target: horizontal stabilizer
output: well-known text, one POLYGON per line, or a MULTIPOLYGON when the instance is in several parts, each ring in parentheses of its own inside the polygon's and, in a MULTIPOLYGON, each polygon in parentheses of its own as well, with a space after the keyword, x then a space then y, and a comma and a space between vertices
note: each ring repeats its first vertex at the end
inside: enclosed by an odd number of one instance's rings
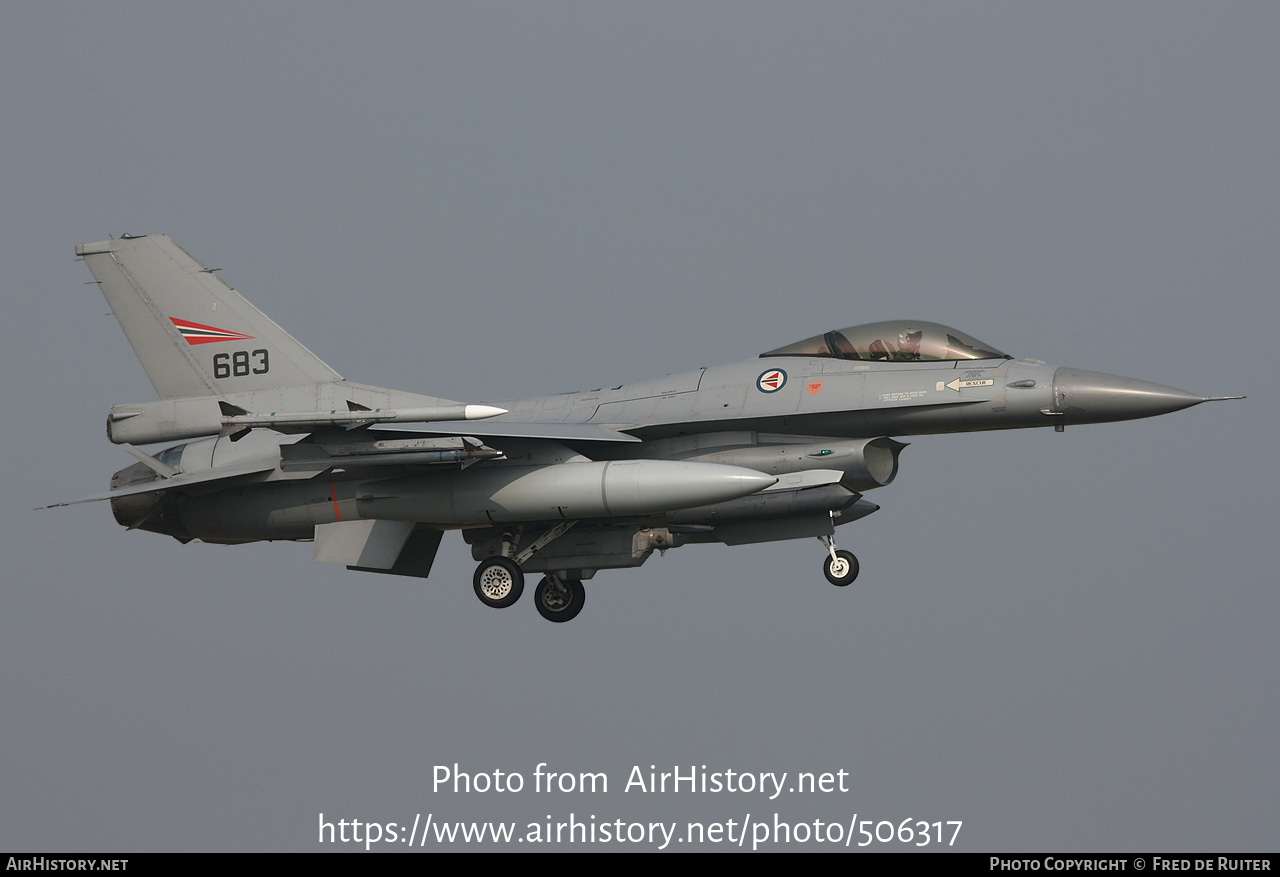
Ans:
POLYGON ((169 479, 181 474, 180 470, 166 464, 157 457, 150 455, 128 443, 121 443, 121 448, 163 479, 169 479))
POLYGON ((126 496, 175 490, 202 484, 228 480, 274 471, 276 467, 274 463, 268 464, 259 464, 241 467, 228 467, 201 471, 190 475, 179 474, 172 477, 134 484, 127 487, 80 499, 52 504, 42 508, 52 508, 105 500, 126 496))

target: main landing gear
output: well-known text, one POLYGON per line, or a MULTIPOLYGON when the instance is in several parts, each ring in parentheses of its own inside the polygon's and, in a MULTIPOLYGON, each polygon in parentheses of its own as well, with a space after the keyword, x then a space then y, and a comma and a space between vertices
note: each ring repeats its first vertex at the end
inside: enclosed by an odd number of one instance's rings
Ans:
POLYGON ((578 615, 582 608, 585 598, 585 588, 579 579, 562 579, 554 575, 548 575, 542 579, 535 589, 534 595, 535 607, 541 616, 550 621, 559 623, 569 621, 578 615))
POLYGON ((503 608, 514 604, 521 596, 524 586, 524 575, 518 564, 507 557, 498 556, 486 559, 477 567, 474 577, 474 589, 477 596, 486 605, 496 608, 503 608))
MULTIPOLYGON (((500 554, 485 559, 477 567, 473 582, 476 595, 487 607, 502 608, 513 605, 520 597, 524 588, 524 574, 521 566, 536 552, 568 531, 577 521, 567 521, 553 526, 525 548, 517 552, 523 527, 515 527, 513 532, 503 533, 500 554)), ((534 595, 536 609, 547 620, 558 623, 570 620, 579 614, 585 602, 585 590, 580 579, 565 579, 549 573, 536 587, 534 595)))
POLYGON ((828 551, 828 556, 824 563, 824 574, 830 583, 838 587, 845 587, 852 583, 857 577, 860 569, 858 560, 852 552, 836 549, 832 537, 818 537, 828 551))

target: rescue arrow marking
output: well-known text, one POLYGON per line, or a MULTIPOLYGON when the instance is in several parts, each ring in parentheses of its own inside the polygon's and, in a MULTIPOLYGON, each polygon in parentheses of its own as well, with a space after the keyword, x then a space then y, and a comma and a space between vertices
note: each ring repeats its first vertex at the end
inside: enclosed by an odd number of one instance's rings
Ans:
POLYGON ((962 380, 956 379, 942 386, 959 392, 963 388, 970 388, 986 386, 993 386, 995 382, 994 379, 972 380, 962 380))

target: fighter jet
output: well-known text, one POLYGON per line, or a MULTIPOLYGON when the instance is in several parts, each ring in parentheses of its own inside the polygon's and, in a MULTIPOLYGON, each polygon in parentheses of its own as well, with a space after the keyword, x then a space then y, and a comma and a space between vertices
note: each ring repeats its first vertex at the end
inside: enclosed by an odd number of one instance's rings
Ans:
POLYGON ((835 528, 879 510, 862 495, 895 480, 905 436, 1096 423, 1160 415, 1215 400, 1170 387, 1013 357, 963 332, 931 322, 900 320, 829 330, 741 362, 621 386, 514 401, 467 403, 347 381, 166 236, 145 234, 77 246, 160 398, 111 407, 106 424, 109 438, 138 460, 112 476, 109 492, 74 502, 108 500, 119 524, 188 541, 231 544, 268 540, 312 541, 314 560, 370 572, 427 578, 445 530, 460 530, 478 564, 471 584, 483 604, 500 609, 518 602, 528 573, 543 574, 532 599, 541 616, 558 623, 577 617, 585 602, 584 584, 602 570, 640 567, 653 553, 693 543, 741 544, 816 537, 823 544, 825 579, 847 587, 859 574, 858 558, 835 544, 835 528), (170 443, 153 453, 137 447, 170 443))

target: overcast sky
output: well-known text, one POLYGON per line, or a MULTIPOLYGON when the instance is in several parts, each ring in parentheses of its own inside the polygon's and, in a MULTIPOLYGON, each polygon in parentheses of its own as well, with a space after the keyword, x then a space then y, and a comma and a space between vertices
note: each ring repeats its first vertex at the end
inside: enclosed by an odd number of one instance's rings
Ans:
POLYGON ((120 4, 9 3, 0 28, 0 262, 4 267, 3 586, 0 591, 0 848, 13 851, 318 850, 318 819, 509 821, 729 821, 963 820, 954 849, 969 851, 1275 851, 1280 810, 1275 439, 1280 219, 1279 7, 1270 3, 907 3, 120 4), (863 562, 855 587, 831 588, 816 540, 741 547, 692 546, 589 581, 585 611, 570 625, 546 624, 526 598, 505 612, 483 607, 471 591, 473 563, 459 534, 447 534, 430 580, 378 576, 312 564, 310 545, 212 546, 119 529, 104 503, 35 512, 33 507, 98 492, 130 459, 103 435, 108 406, 155 395, 73 246, 123 233, 168 233, 349 379, 472 402, 599 387, 740 359, 834 327, 907 316, 953 325, 1017 356, 1248 399, 1132 423, 912 439, 896 483, 869 496, 883 509, 836 534, 863 562), (848 771, 848 792, 801 794, 624 792, 632 766, 747 772, 848 771), (434 765, 532 774, 542 761, 557 771, 606 773, 608 793, 455 794, 432 789, 434 765))

